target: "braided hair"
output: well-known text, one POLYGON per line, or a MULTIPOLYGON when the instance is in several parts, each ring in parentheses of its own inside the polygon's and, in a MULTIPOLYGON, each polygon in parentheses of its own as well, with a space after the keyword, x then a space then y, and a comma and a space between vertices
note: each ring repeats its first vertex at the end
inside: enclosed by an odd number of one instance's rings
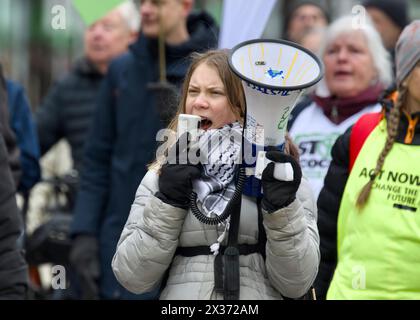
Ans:
POLYGON ((402 107, 405 101, 407 93, 407 86, 403 83, 398 89, 398 98, 396 102, 390 111, 389 118, 387 122, 387 136, 385 144, 377 160, 376 166, 374 172, 370 176, 369 180, 362 189, 359 195, 356 203, 359 208, 363 207, 366 203, 368 199, 375 179, 380 172, 384 164, 386 156, 388 155, 395 141, 398 131, 400 116, 402 107))

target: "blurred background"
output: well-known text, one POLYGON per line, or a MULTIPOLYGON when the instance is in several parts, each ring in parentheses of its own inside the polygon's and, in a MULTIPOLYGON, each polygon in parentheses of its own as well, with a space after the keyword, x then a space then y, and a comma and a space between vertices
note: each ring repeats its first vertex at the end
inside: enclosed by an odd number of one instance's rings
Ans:
MULTIPOLYGON (((71 0, 0 0, 0 61, 2 61, 6 76, 21 83, 26 89, 32 109, 36 109, 45 95, 52 82, 56 80, 68 70, 72 62, 82 52, 84 24, 73 7, 71 0), (58 6, 65 10, 65 29, 54 29, 51 24, 52 18, 57 14, 52 11, 58 6)), ((279 38, 283 31, 284 12, 287 12, 288 7, 293 5, 294 0, 278 0, 269 20, 263 37, 279 38)), ((204 9, 210 13, 220 25, 222 13, 223 0, 195 0, 196 9, 204 9)), ((360 2, 356 0, 343 0, 339 1, 325 0, 333 18, 346 13, 351 13, 352 7, 360 2)), ((420 18, 420 0, 410 0, 410 19, 420 18)), ((244 4, 253 0, 243 0, 244 4)))

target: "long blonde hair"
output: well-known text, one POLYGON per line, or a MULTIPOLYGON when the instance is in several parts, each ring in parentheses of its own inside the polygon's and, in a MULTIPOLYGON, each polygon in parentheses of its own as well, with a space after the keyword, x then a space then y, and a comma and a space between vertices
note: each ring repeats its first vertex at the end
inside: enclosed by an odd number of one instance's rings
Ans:
POLYGON ((241 80, 230 70, 228 62, 228 50, 212 50, 204 53, 193 53, 191 56, 191 64, 184 80, 181 92, 181 98, 178 107, 178 111, 168 126, 169 129, 176 130, 177 126, 178 115, 186 112, 186 101, 190 82, 192 75, 199 65, 204 63, 216 70, 224 86, 229 106, 236 117, 237 118, 243 120, 245 112, 245 98, 241 80))
MULTIPOLYGON (((193 74, 197 67, 204 63, 216 70, 224 86, 227 99, 230 107, 236 118, 243 122, 245 111, 245 97, 241 81, 230 69, 228 61, 228 50, 211 50, 204 53, 193 53, 191 56, 191 63, 184 80, 181 92, 181 98, 178 106, 178 110, 176 114, 170 122, 167 128, 176 133, 178 122, 178 118, 179 114, 186 113, 186 103, 190 81, 193 74)), ((157 158, 153 163, 149 165, 149 169, 160 169, 160 158, 157 158)), ((176 139, 172 139, 174 144, 175 140, 176 139)))

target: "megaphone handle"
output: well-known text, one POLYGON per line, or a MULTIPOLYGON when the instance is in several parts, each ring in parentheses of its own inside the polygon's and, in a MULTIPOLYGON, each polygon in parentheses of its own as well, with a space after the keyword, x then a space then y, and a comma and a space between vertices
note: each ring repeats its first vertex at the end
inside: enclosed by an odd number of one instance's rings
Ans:
POLYGON ((274 175, 274 178, 280 181, 293 181, 294 179, 294 174, 293 169, 290 163, 275 163, 273 177, 274 175))
POLYGON ((191 141, 196 141, 198 138, 199 131, 201 118, 199 116, 195 116, 186 114, 180 114, 178 117, 177 135, 179 139, 184 133, 189 132, 191 136, 191 141))
MULTIPOLYGON (((290 163, 274 163, 274 170, 273 174, 274 178, 280 181, 293 181, 294 177, 293 169, 290 163)), ((265 157, 266 151, 259 151, 258 153, 255 170, 255 177, 261 180, 262 178, 262 174, 267 165, 273 161, 270 160, 265 157)))

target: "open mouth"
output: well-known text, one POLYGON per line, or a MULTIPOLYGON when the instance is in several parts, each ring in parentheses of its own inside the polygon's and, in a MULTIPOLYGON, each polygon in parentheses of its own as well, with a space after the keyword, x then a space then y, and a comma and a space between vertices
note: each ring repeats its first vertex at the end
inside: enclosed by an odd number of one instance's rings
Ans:
POLYGON ((353 74, 351 72, 343 71, 338 71, 333 74, 337 77, 345 76, 349 76, 353 74))
POLYGON ((201 129, 206 131, 206 130, 210 128, 212 124, 212 121, 206 118, 202 118, 201 122, 200 123, 200 127, 201 129))

